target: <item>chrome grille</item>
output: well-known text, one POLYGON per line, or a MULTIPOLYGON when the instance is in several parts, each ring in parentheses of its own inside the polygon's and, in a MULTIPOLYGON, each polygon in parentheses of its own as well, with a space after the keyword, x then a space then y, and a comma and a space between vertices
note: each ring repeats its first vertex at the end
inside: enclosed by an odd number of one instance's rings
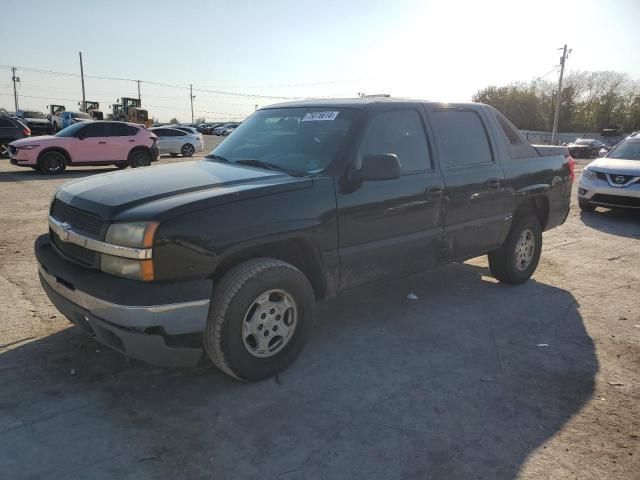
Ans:
POLYGON ((103 225, 103 221, 97 216, 69 205, 57 199, 55 199, 51 209, 51 215, 57 220, 69 224, 73 230, 98 237, 101 233, 103 225))

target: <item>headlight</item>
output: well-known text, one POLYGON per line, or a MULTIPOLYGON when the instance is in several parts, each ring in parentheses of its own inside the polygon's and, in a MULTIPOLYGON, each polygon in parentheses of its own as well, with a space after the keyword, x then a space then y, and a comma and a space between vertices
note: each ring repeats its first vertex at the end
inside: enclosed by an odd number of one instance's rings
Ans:
POLYGON ((32 145, 27 145, 16 147, 19 149, 26 150, 30 150, 39 147, 39 145, 35 144, 30 144, 32 145))
POLYGON ((108 229, 105 240, 107 243, 111 243, 117 245, 138 248, 151 248, 153 245, 154 236, 158 226, 158 223, 144 222, 137 222, 133 223, 113 223, 108 229))
MULTIPOLYGON (((115 223, 109 226, 104 242, 120 246, 144 249, 149 249, 153 247, 155 233, 158 227, 158 223, 152 222, 134 222, 130 223, 115 223)), ((101 270, 106 273, 128 278, 147 281, 153 280, 154 276, 153 259, 143 259, 129 258, 103 253, 101 257, 101 270)))
POLYGON ((101 255, 101 269, 103 272, 131 279, 148 281, 153 280, 154 276, 153 265, 153 260, 138 260, 104 254, 101 255))
POLYGON ((590 179, 594 179, 596 178, 596 174, 594 171, 587 168, 585 168, 582 173, 586 178, 590 179))

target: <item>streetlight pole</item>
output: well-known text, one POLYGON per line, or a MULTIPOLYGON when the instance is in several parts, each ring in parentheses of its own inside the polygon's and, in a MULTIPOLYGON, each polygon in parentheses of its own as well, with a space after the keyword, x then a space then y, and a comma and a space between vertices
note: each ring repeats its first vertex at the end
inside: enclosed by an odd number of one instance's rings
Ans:
POLYGON ((86 113, 86 107, 85 88, 83 66, 82 54, 83 53, 79 52, 80 67, 81 73, 82 94, 82 111, 86 113))
POLYGON ((562 86, 565 64, 568 52, 566 43, 563 48, 563 53, 560 62, 561 67, 557 94, 552 132, 552 144, 557 144, 558 136, 558 126, 560 107, 561 98, 562 86))

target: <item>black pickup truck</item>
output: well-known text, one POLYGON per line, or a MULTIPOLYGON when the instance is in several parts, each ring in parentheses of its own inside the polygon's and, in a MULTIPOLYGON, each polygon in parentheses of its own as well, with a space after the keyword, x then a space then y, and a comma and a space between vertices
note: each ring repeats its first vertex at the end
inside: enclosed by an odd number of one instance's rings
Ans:
POLYGON ((389 99, 360 99, 292 102, 258 110, 203 160, 93 176, 62 185, 51 200, 48 234, 37 238, 35 248, 42 285, 54 305, 77 325, 103 343, 130 356, 155 364, 189 366, 199 362, 204 352, 223 371, 241 380, 257 380, 276 374, 293 362, 311 332, 315 301, 370 282, 487 254, 491 271, 500 281, 516 285, 531 277, 539 261, 543 231, 562 224, 568 215, 574 163, 564 147, 532 147, 506 118, 492 108, 481 104, 449 104, 389 99))

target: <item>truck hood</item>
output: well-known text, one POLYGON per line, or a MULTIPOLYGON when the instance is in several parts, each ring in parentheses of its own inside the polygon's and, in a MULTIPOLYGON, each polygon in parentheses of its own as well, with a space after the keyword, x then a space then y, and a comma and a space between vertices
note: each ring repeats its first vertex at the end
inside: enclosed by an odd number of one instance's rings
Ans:
POLYGON ((270 187, 277 185, 284 188, 288 184, 300 183, 299 179, 280 172, 272 172, 252 167, 228 164, 204 160, 200 160, 96 175, 64 184, 56 194, 56 198, 70 205, 98 215, 107 220, 113 220, 124 211, 136 211, 138 216, 150 219, 169 210, 199 201, 215 199, 224 196, 230 196, 235 200, 248 191, 263 190, 266 194, 270 187))
POLYGON ((640 160, 631 160, 619 159, 608 157, 603 157, 595 160, 588 165, 591 168, 606 173, 617 173, 625 175, 636 175, 640 176, 640 160))

